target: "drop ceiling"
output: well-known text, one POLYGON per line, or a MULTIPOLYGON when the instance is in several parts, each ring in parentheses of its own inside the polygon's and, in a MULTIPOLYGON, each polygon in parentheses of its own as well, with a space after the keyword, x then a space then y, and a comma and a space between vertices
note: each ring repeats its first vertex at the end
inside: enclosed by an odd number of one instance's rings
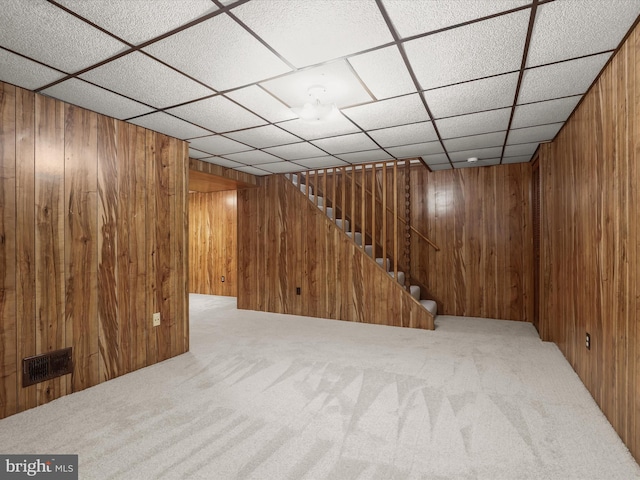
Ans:
POLYGON ((0 0, 0 80, 188 141, 191 157, 240 171, 262 175, 396 159, 418 159, 433 170, 529 162, 540 142, 552 140, 640 15, 639 0, 58 0, 0 0), (318 122, 299 120, 290 107, 301 107, 313 85, 325 86, 325 100, 339 108, 331 118, 318 122), (468 164, 468 157, 478 157, 478 163, 468 164))

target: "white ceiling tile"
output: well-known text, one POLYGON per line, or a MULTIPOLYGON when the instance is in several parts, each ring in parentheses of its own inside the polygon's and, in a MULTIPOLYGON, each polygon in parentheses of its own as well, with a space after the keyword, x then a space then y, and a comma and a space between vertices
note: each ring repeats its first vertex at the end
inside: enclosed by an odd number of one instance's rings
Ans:
POLYGON ((455 169, 468 168, 481 167, 499 165, 501 159, 497 158, 492 159, 480 160, 476 162, 457 162, 453 164, 455 169))
POLYGON ((521 64, 529 17, 529 10, 525 10, 457 28, 407 42, 404 46, 418 80, 423 90, 502 73, 518 70, 521 64))
POLYGON ((129 122, 171 136, 178 138, 183 139, 210 134, 208 131, 189 123, 162 112, 157 112, 129 120, 129 122))
POLYGON ((418 94, 404 96, 380 101, 343 110, 343 113, 350 118, 364 130, 377 129, 429 120, 426 110, 418 94))
POLYGON ((517 103, 526 103, 545 100, 578 94, 584 94, 610 57, 609 52, 598 55, 525 70, 517 103))
POLYGON ((398 34, 403 38, 452 26, 469 21, 502 12, 531 3, 531 0, 476 0, 468 2, 445 0, 416 1, 400 0, 383 0, 384 5, 398 34))
POLYGON ((339 108, 372 101, 372 97, 366 91, 347 63, 343 60, 296 72, 262 83, 261 86, 290 107, 301 107, 312 100, 308 93, 309 88, 318 85, 325 87, 326 91, 321 99, 321 103, 334 104, 339 108))
POLYGON ((250 174, 252 175, 259 176, 269 175, 269 172, 264 171, 252 166, 244 166, 246 167, 241 167, 235 168, 235 170, 250 174))
POLYGON ((213 155, 222 155, 249 150, 252 148, 219 135, 205 137, 195 138, 189 141, 192 148, 207 152, 213 155))
POLYGON ((262 148, 292 143, 301 142, 299 138, 273 125, 268 125, 229 133, 225 136, 247 144, 257 148, 262 148))
POLYGON ((441 164, 430 164, 429 167, 432 171, 437 171, 448 170, 452 169, 451 165, 448 163, 443 163, 441 164))
POLYGON ((349 61, 361 79, 377 99, 382 99, 416 92, 416 88, 399 51, 396 45, 388 47, 349 58, 349 61))
POLYGON ((485 160, 495 158, 499 158, 502 153, 502 146, 497 147, 478 149, 474 149, 463 151, 449 153, 449 156, 452 162, 458 162, 465 161, 469 158, 476 157, 481 160, 485 160))
POLYGON ((247 165, 256 165, 266 163, 272 163, 282 161, 282 159, 270 154, 260 150, 252 150, 238 153, 225 154, 225 158, 235 161, 240 162, 247 165))
POLYGON ((123 51, 128 48, 125 44, 102 32, 63 10, 44 0, 3 0, 0 15, 0 45, 56 68, 69 73, 75 72, 101 61, 123 51))
POLYGON ((312 140, 320 138, 359 132, 361 131, 352 123, 342 115, 338 113, 326 121, 310 122, 299 119, 279 123, 278 126, 306 140, 312 140))
POLYGON ((444 140, 443 142, 447 151, 451 152, 467 150, 475 148, 483 148, 501 146, 504 144, 506 134, 506 130, 501 132, 497 132, 456 138, 444 140))
POLYGON ((74 78, 62 82, 40 92, 58 99, 96 112, 105 115, 120 119, 124 119, 140 115, 151 112, 151 108, 101 88, 74 78))
POLYGON ((511 129, 506 145, 523 143, 549 141, 552 140, 564 124, 561 121, 560 123, 515 129, 511 129))
POLYGON ((521 163, 525 163, 530 161, 532 157, 532 155, 525 155, 523 156, 507 157, 503 158, 502 164, 506 164, 521 163))
POLYGON ((369 131, 370 136, 383 147, 390 147, 415 143, 422 143, 435 140, 438 138, 431 122, 420 122, 411 124, 369 131))
POLYGON ((0 48, 0 64, 2 68, 0 71, 0 80, 26 89, 33 90, 46 85, 60 79, 65 75, 57 71, 7 51, 0 48))
POLYGON ((334 154, 347 153, 359 151, 375 149, 377 146, 368 136, 363 133, 356 133, 318 140, 313 141, 312 143, 329 153, 334 154))
POLYGON ((529 104, 516 106, 512 124, 512 128, 515 128, 553 123, 566 121, 566 120, 580 100, 581 96, 573 96, 564 98, 529 104))
POLYGON ((430 142, 394 147, 385 149, 392 155, 399 159, 414 157, 418 157, 431 154, 442 153, 443 151, 442 147, 439 141, 433 141, 435 142, 430 142))
POLYGON ((536 142, 534 143, 523 144, 513 145, 506 145, 504 153, 504 157, 510 157, 527 155, 531 156, 537 148, 540 143, 536 142))
POLYGON ((440 118, 506 107, 513 105, 518 77, 517 72, 454 85, 423 92, 425 98, 434 118, 440 118))
POLYGON ((223 90, 243 86, 288 72, 290 68, 236 22, 226 15, 219 15, 150 45, 144 48, 145 51, 217 90, 223 90))
POLYGON ((207 153, 191 148, 189 148, 189 157, 192 158, 198 159, 202 159, 206 157, 210 157, 211 155, 207 153))
POLYGON ((201 160, 206 162, 214 164, 227 168, 234 168, 243 167, 246 165, 220 157, 215 156, 211 157, 205 158, 201 160))
POLYGON ((147 1, 111 0, 106 2, 79 0, 58 0, 58 2, 99 26, 130 43, 137 45, 179 27, 204 15, 219 10, 210 0, 160 0, 147 1))
POLYGON ((211 90, 139 52, 133 52, 83 74, 79 77, 157 108, 163 108, 213 94, 211 90))
POLYGON ((339 158, 347 162, 352 163, 360 163, 380 161, 387 160, 393 160, 393 157, 383 150, 381 149, 377 149, 373 150, 360 152, 350 153, 338 155, 339 158))
POLYGON ((298 118, 288 107, 270 94, 258 86, 255 85, 230 92, 225 95, 243 105, 247 108, 271 122, 276 122, 298 118))
POLYGON ((298 172, 305 169, 299 165, 286 161, 281 161, 277 163, 264 164, 260 164, 260 168, 272 173, 281 173, 298 172))
POLYGON ((438 153, 440 154, 423 155, 422 158, 425 162, 431 166, 432 165, 445 164, 443 163, 449 164, 449 160, 446 154, 444 153, 438 153))
POLYGON ((166 111, 175 115, 188 121, 196 122, 203 127, 219 133, 240 129, 253 127, 266 124, 266 122, 257 116, 223 96, 217 96, 169 109, 166 111))
POLYGON ((310 158, 316 156, 323 156, 327 154, 308 142, 301 142, 293 144, 268 148, 264 150, 287 160, 294 160, 306 158, 310 158))
POLYGON ((347 163, 335 157, 331 156, 325 156, 321 157, 318 157, 307 159, 296 160, 296 163, 305 167, 309 169, 319 169, 333 167, 338 167, 347 165, 347 163))
POLYGON ((271 0, 249 2, 232 10, 235 15, 285 58, 297 67, 307 66, 355 53, 393 41, 391 34, 375 2, 367 0, 321 0, 307 1, 271 0))
POLYGON ((633 0, 608 0, 604 1, 560 0, 538 6, 526 66, 534 66, 567 59, 616 48, 633 23, 640 12, 640 2, 633 0))
POLYGON ((503 131, 507 129, 511 112, 511 108, 505 108, 503 109, 477 113, 437 120, 436 124, 443 139, 474 135, 482 133, 495 132, 503 131))

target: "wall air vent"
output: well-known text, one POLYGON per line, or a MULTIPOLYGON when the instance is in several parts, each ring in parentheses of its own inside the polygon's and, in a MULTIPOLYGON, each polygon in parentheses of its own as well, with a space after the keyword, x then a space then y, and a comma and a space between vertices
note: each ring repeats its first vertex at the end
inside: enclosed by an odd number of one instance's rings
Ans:
POLYGON ((53 351, 23 359, 23 369, 22 384, 23 388, 38 383, 71 373, 73 372, 72 347, 53 351))

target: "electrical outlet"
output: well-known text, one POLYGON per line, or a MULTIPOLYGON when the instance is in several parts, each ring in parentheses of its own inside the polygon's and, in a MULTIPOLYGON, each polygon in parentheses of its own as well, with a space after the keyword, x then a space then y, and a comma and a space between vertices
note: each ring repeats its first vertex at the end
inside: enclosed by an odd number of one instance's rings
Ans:
POLYGON ((221 282, 225 282, 225 276, 221 276, 221 282))
POLYGON ((153 326, 156 327, 160 325, 161 321, 161 317, 160 312, 157 312, 153 314, 153 326))
POLYGON ((586 333, 585 341, 585 345, 588 350, 590 350, 591 341, 590 334, 588 333, 586 333))
POLYGON ((296 287, 296 295, 301 295, 301 287, 296 287))

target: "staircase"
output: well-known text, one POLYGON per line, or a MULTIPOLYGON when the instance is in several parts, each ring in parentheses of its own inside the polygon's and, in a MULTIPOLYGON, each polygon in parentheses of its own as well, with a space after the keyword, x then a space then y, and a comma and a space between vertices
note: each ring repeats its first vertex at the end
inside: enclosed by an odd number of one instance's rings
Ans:
MULTIPOLYGON (((303 179, 297 174, 286 174, 285 177, 291 181, 298 190, 321 210, 325 212, 329 219, 335 223, 337 227, 353 240, 356 245, 363 249, 368 256, 373 257, 376 250, 372 244, 364 244, 364 238, 362 232, 352 229, 349 219, 336 218, 338 211, 331 206, 325 206, 325 197, 315 194, 313 187, 302 182, 303 179)), ((423 292, 419 285, 409 285, 405 290, 417 301, 435 318, 437 314, 437 305, 435 301, 421 298, 423 292)), ((397 280, 400 285, 405 286, 406 274, 401 271, 393 271, 391 259, 378 257, 375 260, 379 267, 388 273, 388 275, 397 280)))

